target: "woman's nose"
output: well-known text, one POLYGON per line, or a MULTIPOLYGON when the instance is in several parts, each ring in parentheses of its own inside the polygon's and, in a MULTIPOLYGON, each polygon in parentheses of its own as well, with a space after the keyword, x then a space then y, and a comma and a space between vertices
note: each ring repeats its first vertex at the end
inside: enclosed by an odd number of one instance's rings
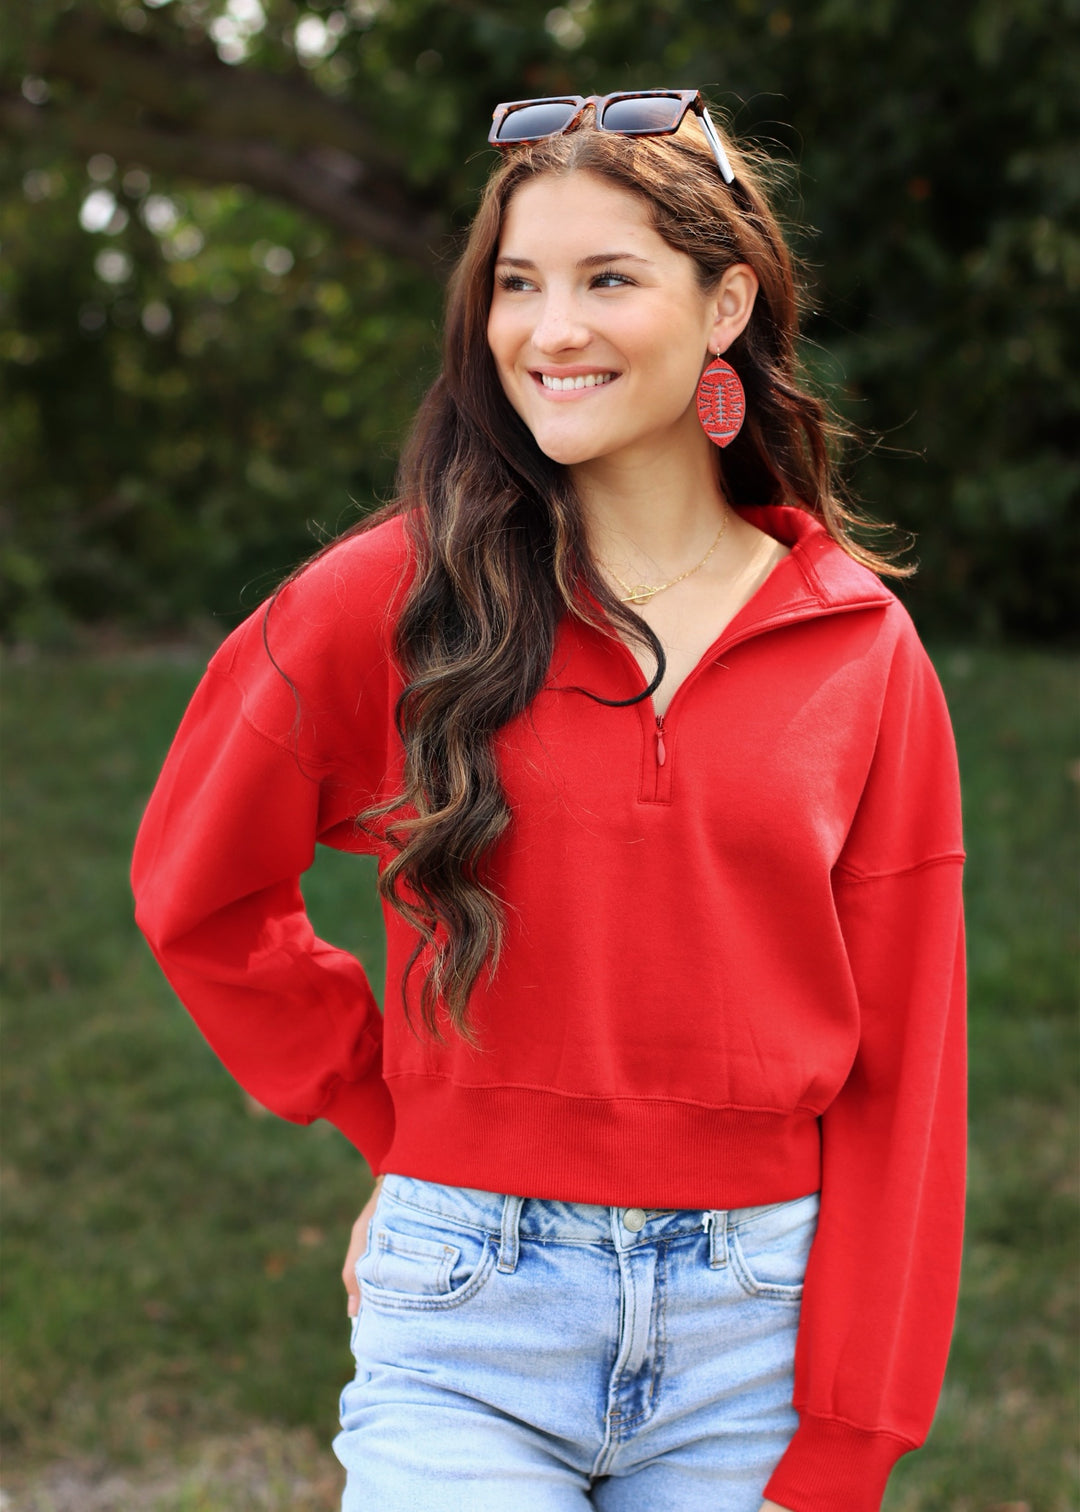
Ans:
POLYGON ((585 346, 592 337, 589 329, 579 317, 570 301, 559 298, 547 298, 533 332, 533 345, 545 353, 553 353, 570 348, 576 350, 585 346))

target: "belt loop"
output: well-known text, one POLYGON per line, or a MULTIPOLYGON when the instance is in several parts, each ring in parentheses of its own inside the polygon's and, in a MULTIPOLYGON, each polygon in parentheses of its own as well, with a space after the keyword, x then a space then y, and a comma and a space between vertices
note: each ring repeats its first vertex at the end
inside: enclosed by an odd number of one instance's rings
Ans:
POLYGON ((728 1263, 727 1240, 727 1221, 728 1215, 725 1210, 711 1210, 706 1213, 704 1226, 709 1238, 709 1268, 723 1268, 728 1263))
POLYGON ((523 1199, 517 1196, 505 1195, 503 1201, 503 1208, 497 1269, 503 1273, 513 1273, 517 1266, 519 1255, 519 1222, 523 1199))

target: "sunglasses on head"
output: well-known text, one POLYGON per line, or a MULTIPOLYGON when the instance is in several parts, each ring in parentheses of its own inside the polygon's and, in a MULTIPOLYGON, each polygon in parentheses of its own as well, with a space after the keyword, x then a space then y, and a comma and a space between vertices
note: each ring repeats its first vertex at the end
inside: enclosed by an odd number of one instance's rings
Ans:
POLYGON ((589 105, 594 107, 596 129, 626 136, 662 136, 676 133, 690 109, 698 116, 725 184, 733 184, 735 176, 700 92, 696 90, 655 90, 651 91, 614 93, 602 96, 565 96, 501 103, 496 106, 488 139, 495 146, 506 149, 534 143, 567 132, 576 125, 589 105))

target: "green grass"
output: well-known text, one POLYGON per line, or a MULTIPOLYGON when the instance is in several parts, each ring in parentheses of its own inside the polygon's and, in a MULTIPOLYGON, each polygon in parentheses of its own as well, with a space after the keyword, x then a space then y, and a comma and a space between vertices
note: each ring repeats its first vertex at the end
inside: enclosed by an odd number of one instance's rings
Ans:
MULTIPOLYGON (((166 659, 31 660, 6 669, 6 924, 3 1138, 5 1192, 3 1433, 16 1481, 60 1460, 91 1456, 97 1465, 160 1465, 161 1455, 218 1465, 208 1444, 241 1443, 277 1424, 284 1443, 327 1441, 334 1427, 338 1389, 351 1371, 339 1270, 348 1230, 369 1185, 365 1166, 337 1132, 319 1124, 306 1131, 254 1113, 172 997, 133 926, 125 870, 139 814, 199 668, 166 659)), ((972 1022, 971 1194, 962 1305, 945 1394, 928 1448, 901 1463, 890 1484, 887 1512, 976 1512, 1021 1502, 1033 1512, 1069 1512, 1076 1506, 1077 1302, 1075 921, 1077 732, 1075 662, 1039 653, 975 651, 936 656, 956 723, 965 787, 972 1022)), ((380 985, 383 941, 369 862, 324 854, 305 887, 319 930, 357 952, 380 985)), ((213 1491, 220 1472, 191 1469, 176 1491, 129 1504, 217 1512, 246 1505, 236 1491, 213 1491)), ((324 1489, 258 1505, 332 1507, 333 1489, 324 1489)))

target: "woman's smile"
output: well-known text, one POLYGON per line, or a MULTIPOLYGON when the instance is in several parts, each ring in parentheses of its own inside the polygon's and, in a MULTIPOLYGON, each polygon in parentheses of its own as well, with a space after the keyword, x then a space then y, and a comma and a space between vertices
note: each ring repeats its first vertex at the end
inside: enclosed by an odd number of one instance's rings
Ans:
POLYGON ((616 372, 592 368, 565 367, 534 370, 533 376, 545 394, 561 400, 575 396, 580 396, 595 389, 609 386, 619 376, 616 372))

